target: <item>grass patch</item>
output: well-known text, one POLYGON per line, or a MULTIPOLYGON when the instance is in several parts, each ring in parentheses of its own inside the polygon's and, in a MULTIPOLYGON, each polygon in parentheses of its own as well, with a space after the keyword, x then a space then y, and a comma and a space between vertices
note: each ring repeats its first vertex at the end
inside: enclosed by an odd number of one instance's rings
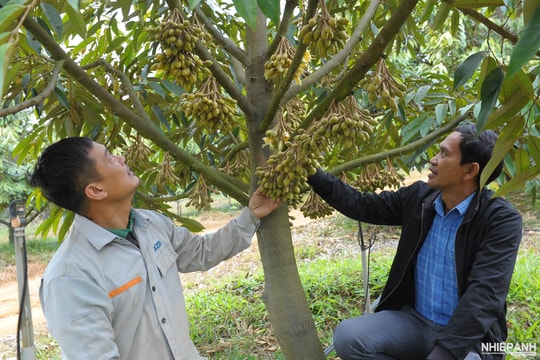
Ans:
MULTIPOLYGON (((49 238, 44 240, 40 240, 34 239, 25 241, 28 263, 47 263, 50 259, 58 247, 56 239, 49 238)), ((14 245, 10 243, 6 240, 0 242, 0 271, 7 267, 16 265, 14 245)))
MULTIPOLYGON (((264 279, 261 272, 247 278, 240 278, 232 282, 214 283, 212 287, 187 296, 188 315, 191 320, 192 338, 201 352, 212 359, 282 359, 283 355, 278 349, 272 354, 277 344, 273 339, 271 327, 262 298, 264 279)), ((315 259, 299 264, 299 271, 310 307, 322 344, 327 347, 331 342, 333 329, 343 319, 361 315, 365 298, 361 278, 361 263, 357 257, 335 259, 315 259)), ((508 299, 508 314, 507 318, 509 329, 508 343, 526 343, 537 342, 540 337, 540 266, 537 259, 540 253, 520 252, 508 299)), ((393 257, 385 253, 372 255, 370 270, 370 293, 372 301, 380 295, 393 257)), ((513 359, 512 355, 508 355, 506 359, 513 359)))
POLYGON ((525 343, 538 342, 540 339, 540 266, 538 260, 540 253, 521 251, 518 257, 508 297, 508 305, 507 320, 509 331, 507 342, 512 343, 525 343))

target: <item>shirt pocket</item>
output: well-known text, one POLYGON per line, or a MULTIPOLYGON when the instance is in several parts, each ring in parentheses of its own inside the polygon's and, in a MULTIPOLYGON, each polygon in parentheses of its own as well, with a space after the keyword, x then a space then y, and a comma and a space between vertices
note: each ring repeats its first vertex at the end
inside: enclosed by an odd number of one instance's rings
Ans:
POLYGON ((159 248, 155 250, 156 260, 156 265, 161 277, 165 277, 171 268, 174 268, 175 273, 178 272, 177 268, 176 263, 178 256, 174 250, 171 244, 167 242, 161 242, 159 248))

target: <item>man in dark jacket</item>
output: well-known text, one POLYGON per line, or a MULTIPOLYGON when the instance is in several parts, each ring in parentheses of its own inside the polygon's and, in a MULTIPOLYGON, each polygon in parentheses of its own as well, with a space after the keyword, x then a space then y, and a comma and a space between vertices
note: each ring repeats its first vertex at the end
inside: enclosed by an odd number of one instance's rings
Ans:
MULTIPOLYGON (((470 360, 503 357, 490 355, 482 351, 482 346, 502 342, 506 339, 506 299, 522 234, 522 222, 520 214, 502 198, 492 196, 492 192, 479 186, 481 173, 490 158, 497 137, 493 131, 484 131, 477 135, 475 124, 459 127, 440 143, 440 151, 430 162, 428 182, 419 181, 394 192, 363 193, 320 170, 308 178, 308 182, 321 197, 337 210, 351 218, 368 223, 401 226, 402 232, 393 263, 376 312, 343 321, 334 331, 334 344, 337 354, 343 359, 425 359, 432 360, 463 359, 470 360)), ((492 182, 502 171, 501 163, 486 182, 492 182)))

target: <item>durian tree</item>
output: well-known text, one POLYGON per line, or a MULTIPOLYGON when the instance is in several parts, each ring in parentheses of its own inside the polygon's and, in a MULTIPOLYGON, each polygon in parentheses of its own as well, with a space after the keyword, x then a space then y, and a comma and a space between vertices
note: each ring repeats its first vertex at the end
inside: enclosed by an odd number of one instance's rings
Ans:
MULTIPOLYGON (((134 204, 175 215, 166 204, 184 197, 196 209, 209 209, 213 195, 220 192, 246 205, 251 192, 260 185, 268 195, 285 200, 281 208, 263 220, 257 236, 265 277, 265 301, 274 334, 287 359, 324 359, 324 352, 296 266, 290 227, 290 209, 297 208, 310 217, 324 217, 332 211, 308 188, 305 178, 319 166, 367 192, 400 185, 401 177, 413 168, 421 168, 436 151, 436 143, 462 121, 474 121, 479 129, 494 128, 501 134, 493 159, 482 176, 484 180, 497 161, 505 160, 505 173, 497 190, 499 196, 535 178, 540 171, 539 61, 540 2, 491 0, 421 1, 268 0, 142 1, 121 0, 114 2, 0 0, 0 88, 2 92, 1 116, 32 109, 32 131, 14 150, 19 161, 33 161, 50 142, 68 136, 89 136, 115 152, 125 154, 129 165, 143 180, 134 204)), ((73 215, 52 207, 51 216, 42 226, 41 231, 56 230, 62 239, 73 215)), ((198 224, 180 216, 176 220, 195 231, 198 224)), ((38 191, 32 199, 38 207, 46 204, 38 191)))

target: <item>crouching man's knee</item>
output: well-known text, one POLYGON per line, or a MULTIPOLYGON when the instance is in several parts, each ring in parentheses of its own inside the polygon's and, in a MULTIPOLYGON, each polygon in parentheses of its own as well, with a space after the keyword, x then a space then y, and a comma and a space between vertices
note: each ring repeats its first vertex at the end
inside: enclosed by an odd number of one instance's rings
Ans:
POLYGON ((374 354, 367 348, 362 340, 361 335, 357 328, 355 319, 347 319, 342 322, 335 328, 333 337, 334 347, 337 355, 344 360, 349 360, 372 359, 374 354))

